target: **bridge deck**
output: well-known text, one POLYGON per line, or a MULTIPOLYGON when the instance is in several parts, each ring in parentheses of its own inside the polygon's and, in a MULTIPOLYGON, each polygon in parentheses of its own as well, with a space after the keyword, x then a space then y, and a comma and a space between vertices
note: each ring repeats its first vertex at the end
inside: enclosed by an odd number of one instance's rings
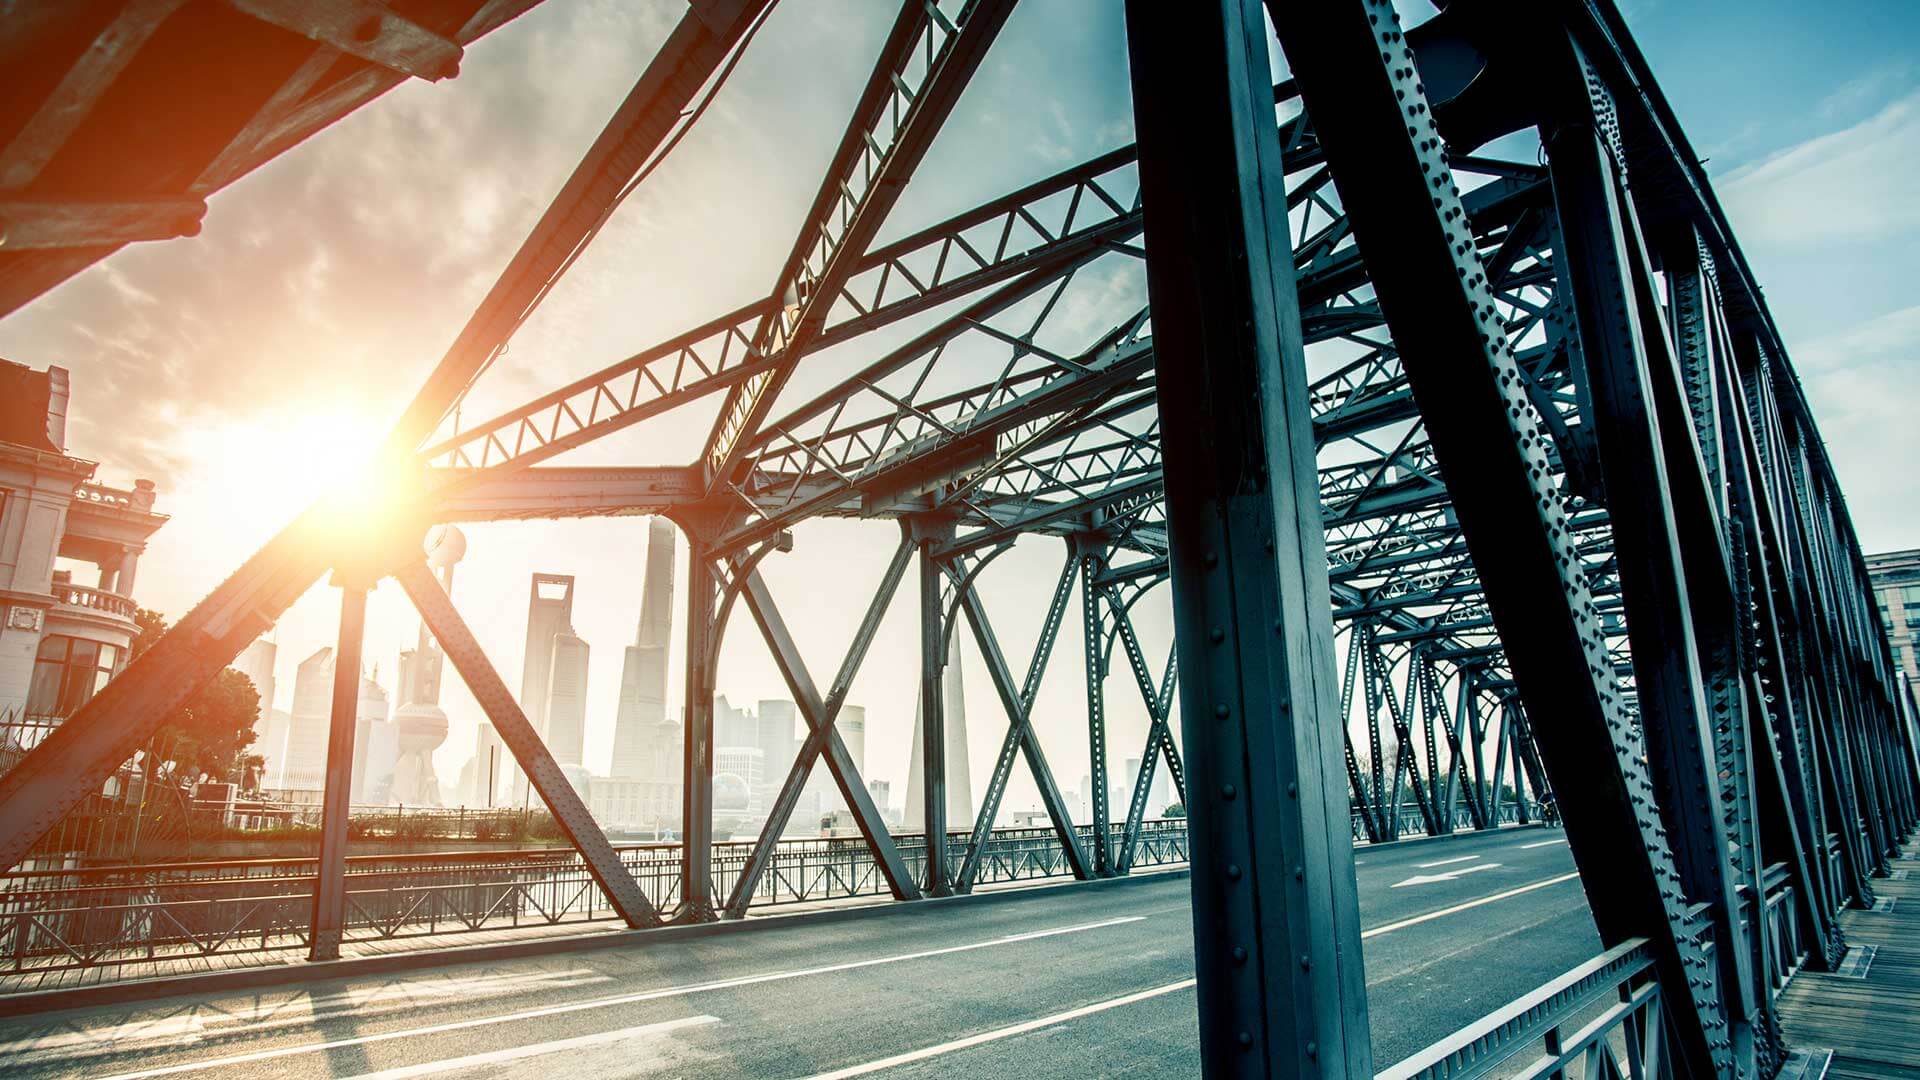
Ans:
MULTIPOLYGON (((357 974, 243 989, 196 988, 175 996, 0 1018, 0 1076, 14 1078, 199 1076, 207 1080, 314 1080, 395 1070, 478 1077, 475 1055, 547 1076, 649 1075, 780 1080, 859 1069, 894 1078, 979 1077, 1192 1076, 1199 1070, 1189 882, 1163 874, 1117 885, 1024 890, 989 903, 888 905, 845 919, 771 919, 749 932, 628 942, 626 947, 357 974)), ((1390 1065, 1593 956, 1601 947, 1563 835, 1532 829, 1361 851, 1355 861, 1375 1061, 1390 1065)))
POLYGON ((1874 879, 1873 886, 1879 901, 1892 901, 1892 910, 1848 910, 1841 915, 1841 924, 1851 949, 1874 948, 1874 954, 1864 977, 1807 971, 1798 973, 1778 1001, 1787 1042, 1797 1050, 1831 1049, 1833 1056, 1828 1076, 1838 1080, 1920 1076, 1920 881, 1912 872, 1920 869, 1920 838, 1909 842, 1896 866, 1909 872, 1900 879, 1874 879))
MULTIPOLYGON (((207 953, 186 945, 154 955, 104 959, 89 966, 0 972, 0 1016, 10 1012, 9 999, 80 989, 262 969, 303 969, 307 967, 305 943, 293 939, 280 948, 207 953)), ((349 937, 341 943, 341 960, 350 961, 381 957, 445 957, 453 950, 525 947, 534 951, 565 951, 570 945, 590 949, 595 943, 619 940, 626 931, 624 925, 602 908, 595 919, 509 925, 503 920, 478 930, 409 933, 388 937, 349 937)), ((753 919, 776 918, 837 909, 893 903, 884 895, 859 895, 784 904, 751 909, 753 919)), ((1034 878, 984 884, 975 890, 976 894, 1063 884, 1068 878, 1034 878)), ((1185 863, 1137 868, 1136 873, 1143 876, 1167 870, 1185 870, 1185 863)))

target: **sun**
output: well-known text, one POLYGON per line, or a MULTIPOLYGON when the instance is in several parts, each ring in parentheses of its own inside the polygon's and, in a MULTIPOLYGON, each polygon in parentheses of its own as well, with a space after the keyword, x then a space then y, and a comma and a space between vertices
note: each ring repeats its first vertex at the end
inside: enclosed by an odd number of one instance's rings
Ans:
POLYGON ((176 447, 189 466, 168 503, 180 531, 193 534, 192 542, 200 551, 250 551, 315 504, 325 503, 326 534, 315 541, 332 545, 387 521, 409 508, 415 492, 372 464, 390 421, 347 405, 300 409, 273 409, 213 426, 186 430, 176 447))

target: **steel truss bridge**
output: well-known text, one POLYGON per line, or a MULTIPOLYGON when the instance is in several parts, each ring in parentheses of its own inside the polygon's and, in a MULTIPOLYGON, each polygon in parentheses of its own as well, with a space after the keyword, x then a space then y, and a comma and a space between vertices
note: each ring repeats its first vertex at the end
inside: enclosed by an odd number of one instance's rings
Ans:
MULTIPOLYGON (((1784 1056, 1772 992, 1797 962, 1830 970, 1847 949, 1835 913, 1865 903, 1917 813, 1914 708, 1893 671, 1844 499, 1777 329, 1691 147, 1610 0, 1460 0, 1408 30, 1388 2, 1129 4, 1127 14, 1138 140, 880 245, 881 228, 1008 20, 1012 0, 903 3, 785 261, 764 296, 481 423, 454 427, 454 407, 619 201, 697 118, 769 12, 769 0, 695 0, 393 429, 382 451, 380 530, 347 530, 320 504, 291 524, 0 781, 0 865, 11 866, 141 745, 165 714, 327 573, 342 590, 338 671, 357 672, 367 588, 395 576, 571 840, 604 908, 636 927, 739 916, 766 884, 780 833, 813 769, 827 769, 859 824, 865 881, 901 901, 971 891, 994 856, 993 823, 1015 770, 1031 774, 1051 822, 1050 866, 1084 879, 1125 873, 1137 862, 1153 774, 1165 767, 1188 807, 1202 1052, 1209 1075, 1367 1076, 1372 1070, 1350 840, 1490 826, 1554 801, 1608 954, 1515 1006, 1498 1031, 1469 1028, 1422 1061, 1431 1076, 1482 1066, 1572 996, 1620 984, 1611 1026, 1572 1051, 1614 1054, 1607 1033, 1627 1032, 1631 1075, 1770 1076, 1784 1056), (683 844, 646 890, 595 825, 419 554, 430 522, 665 514, 691 543, 683 844), (762 836, 716 875, 712 831, 713 664, 739 608, 765 641, 809 728, 762 836), (889 603, 911 573, 918 581, 927 833, 908 856, 883 824, 834 722, 889 603), (894 519, 900 539, 836 672, 810 671, 758 564, 792 547, 792 527, 819 516, 894 519), (976 821, 947 821, 941 684, 949 640, 964 633, 979 649, 1007 722, 976 821), (1084 665, 1094 820, 1073 821, 1029 715, 1054 660, 1084 665), (1056 539, 1061 563, 1031 655, 1008 656, 983 597, 982 572, 1017 539, 1056 539), (562 464, 564 452, 660 416, 719 404, 693 461, 589 469, 562 464), (1104 675, 1117 667, 1151 715, 1131 806, 1108 805, 1104 675), (1070 325, 1089 292, 1130 273, 1152 299, 1086 335, 1070 325), (1178 641, 1164 662, 1142 650, 1131 613, 1166 583, 1178 641), (840 382, 795 376, 834 345, 860 365, 840 382), (1479 152, 1513 132, 1537 132, 1539 150, 1516 162, 1479 152), (1083 620, 1085 656, 1052 655, 1066 619, 1083 620), (1292 75, 1275 83, 1264 48, 1270 17, 1292 75), (914 333, 886 348, 867 338, 898 323, 914 333)), ((174 0, 0 29, 0 43, 38 65, 0 132, 0 297, 8 311, 125 242, 195 231, 205 195, 404 79, 453 74, 464 46, 534 0, 213 4, 174 0), (170 68, 159 44, 198 28, 249 46, 220 115, 176 146, 101 153, 132 116, 176 123, 154 86, 193 109, 213 89, 170 68)), ((327 813, 306 935, 316 959, 336 955, 347 919, 344 832, 354 694, 337 689, 327 813)))

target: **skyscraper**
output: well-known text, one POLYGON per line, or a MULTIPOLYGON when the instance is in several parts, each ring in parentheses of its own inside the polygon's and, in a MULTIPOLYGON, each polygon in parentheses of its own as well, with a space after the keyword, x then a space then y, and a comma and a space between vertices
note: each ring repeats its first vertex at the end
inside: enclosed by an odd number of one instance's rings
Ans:
POLYGON ((354 804, 384 804, 390 802, 393 779, 399 751, 397 734, 389 719, 390 705, 387 691, 377 682, 377 668, 374 677, 362 676, 359 683, 350 800, 354 804))
POLYGON ((533 729, 543 735, 547 732, 546 712, 549 695, 554 638, 563 632, 571 632, 572 603, 575 578, 569 575, 536 574, 532 575, 520 696, 520 703, 533 729))
POLYGON ((274 667, 277 654, 277 644, 262 637, 254 641, 236 658, 232 666, 250 679, 259 695, 259 714, 254 727, 256 740, 247 748, 247 752, 261 755, 266 763, 261 775, 261 786, 271 789, 279 789, 284 772, 288 726, 288 714, 274 710, 275 682, 274 667))
POLYGON ((833 728, 840 736, 856 769, 864 776, 866 771, 865 749, 866 715, 864 706, 852 705, 843 705, 833 728))
MULTIPOLYGON (((323 646, 297 667, 292 707, 288 729, 286 761, 280 788, 292 801, 319 802, 324 792, 335 660, 332 648, 323 646)), ((375 679, 363 675, 359 682, 350 802, 387 801, 398 752, 397 737, 388 719, 389 707, 388 695, 375 679)))
MULTIPOLYGON (((946 813, 949 829, 969 829, 973 816, 962 672, 957 637, 949 639, 948 654, 942 681, 946 769, 946 813)), ((917 705, 912 743, 905 811, 906 829, 925 829, 925 813, 922 711, 917 705)))
POLYGON ((263 717, 271 710, 275 689, 274 667, 277 654, 277 644, 265 638, 261 638, 254 641, 237 656, 232 666, 246 675, 253 683, 260 696, 260 709, 263 717))
POLYGON ((310 801, 318 801, 317 793, 323 789, 330 719, 331 683, 334 665, 332 647, 322 647, 299 664, 296 669, 281 786, 286 791, 315 793, 310 801))
POLYGON ((490 807, 503 803, 505 794, 500 785, 502 766, 511 761, 511 754, 490 721, 483 718, 477 723, 474 755, 462 773, 461 798, 466 807, 490 807))
MULTIPOLYGON (((823 756, 815 760, 802 796, 800 806, 807 816, 816 820, 821 816, 848 808, 823 756)), ((866 783, 865 741, 866 717, 864 706, 842 705, 833 728, 840 737, 856 770, 861 776, 861 782, 866 783)), ((781 767, 773 780, 773 789, 776 794, 788 771, 786 767, 781 767)), ((798 752, 799 740, 791 739, 786 759, 789 763, 798 752)), ((780 702, 788 709, 788 730, 792 729, 795 706, 789 702, 780 702)), ((770 703, 762 702, 763 712, 770 703)))
POLYGON ((549 670, 549 691, 546 715, 546 743, 558 764, 575 766, 583 764, 587 682, 590 648, 586 642, 568 629, 554 635, 549 670))
MULTIPOLYGON (((547 710, 550 697, 554 639, 562 632, 571 633, 572 600, 575 580, 573 576, 536 573, 532 576, 519 702, 532 728, 545 739, 547 732, 547 710)), ((530 798, 525 774, 516 766, 513 771, 511 804, 522 805, 530 798)))
POLYGON ((640 618, 635 643, 625 649, 610 774, 613 778, 660 780, 649 770, 660 745, 680 743, 677 726, 668 722, 666 700, 673 580, 675 528, 666 518, 650 518, 640 618))
MULTIPOLYGON (((757 804, 770 808, 786 780, 798 751, 799 741, 796 735, 797 707, 791 700, 763 699, 757 703, 757 745, 761 751, 762 772, 757 804)), ((802 810, 810 814, 817 810, 819 800, 817 796, 810 799, 803 797, 802 810)), ((818 778, 826 770, 817 764, 807 789, 810 793, 817 790, 818 778)))

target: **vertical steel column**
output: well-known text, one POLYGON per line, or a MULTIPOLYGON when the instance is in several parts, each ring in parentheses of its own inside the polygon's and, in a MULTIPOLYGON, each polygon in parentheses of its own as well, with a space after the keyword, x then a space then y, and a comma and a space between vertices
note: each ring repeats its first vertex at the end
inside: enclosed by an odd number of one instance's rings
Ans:
POLYGON ((1495 817, 1486 778, 1485 746, 1486 726, 1481 709, 1480 669, 1470 669, 1463 672, 1460 695, 1460 711, 1467 721, 1469 738, 1472 750, 1470 787, 1472 798, 1479 807, 1480 829, 1496 828, 1498 823, 1495 817))
POLYGON ((1353 697, 1359 677, 1358 623, 1349 624, 1344 672, 1341 680, 1337 715, 1342 735, 1344 761, 1349 785, 1349 816, 1359 818, 1365 837, 1370 844, 1385 839, 1373 809, 1372 799, 1364 782, 1352 741, 1350 726, 1353 697))
POLYGON ((949 522, 903 521, 902 529, 910 529, 919 546, 920 622, 920 690, 926 871, 922 888, 925 896, 951 896, 953 875, 949 863, 945 751, 944 674, 947 653, 946 620, 942 600, 943 569, 934 554, 935 546, 952 538, 953 528, 949 522))
POLYGON ((341 583, 341 612, 336 647, 319 851, 309 941, 309 960, 337 960, 344 928, 346 895, 345 866, 362 646, 368 590, 357 583, 341 583))
POLYGON ((1382 839, 1390 841, 1398 839, 1398 802, 1396 793, 1386 785, 1386 763, 1379 723, 1379 700, 1377 678, 1377 655, 1373 640, 1378 627, 1373 621, 1357 622, 1349 639, 1349 647, 1361 649, 1360 669, 1370 755, 1371 800, 1378 820, 1382 839))
POLYGON ((683 799, 681 871, 681 907, 676 922, 708 921, 716 917, 711 874, 713 831, 713 721, 714 667, 718 651, 715 607, 717 584, 708 548, 692 530, 688 530, 689 556, 683 759, 683 799))
MULTIPOLYGON (((1095 876, 1107 876, 1115 870, 1116 860, 1112 857, 1108 793, 1107 741, 1104 706, 1104 621, 1101 611, 1100 587, 1095 582, 1105 563, 1105 540, 1092 534, 1077 534, 1070 540, 1080 565, 1090 768, 1089 825, 1091 830, 1090 871, 1095 876)), ((1151 756, 1143 764, 1150 769, 1151 756)), ((1148 755, 1155 749, 1150 742, 1148 755)), ((1130 814, 1128 826, 1134 825, 1130 814)))
MULTIPOLYGON (((1497 720, 1493 720, 1497 733, 1494 737, 1496 748, 1494 769, 1490 786, 1490 800, 1492 808, 1490 819, 1497 825, 1499 821, 1501 808, 1505 800, 1508 755, 1511 741, 1509 719, 1510 715, 1505 698, 1496 701, 1497 720)), ((1518 795, 1517 777, 1514 791, 1518 795)))
POLYGON ((1202 1063, 1207 1076, 1371 1077, 1372 1064, 1342 749, 1329 584, 1279 139, 1275 138, 1266 18, 1253 0, 1222 0, 1180 5, 1130 0, 1127 21, 1156 359, 1185 748, 1202 1063))

